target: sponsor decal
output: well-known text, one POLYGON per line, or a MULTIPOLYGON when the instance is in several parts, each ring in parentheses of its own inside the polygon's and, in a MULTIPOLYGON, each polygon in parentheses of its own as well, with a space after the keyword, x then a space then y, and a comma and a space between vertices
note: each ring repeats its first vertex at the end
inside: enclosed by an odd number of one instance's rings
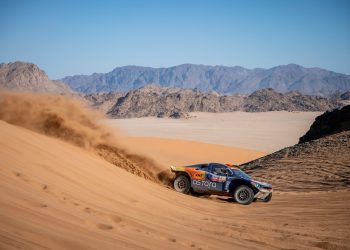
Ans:
POLYGON ((215 188, 217 187, 217 183, 209 181, 201 180, 193 180, 192 183, 193 185, 205 187, 211 188, 209 187, 215 188))
POLYGON ((213 174, 211 174, 208 176, 211 181, 220 182, 225 182, 227 180, 226 176, 224 176, 213 174))
POLYGON ((201 180, 205 179, 205 172, 201 172, 197 173, 194 173, 192 176, 192 178, 197 180, 201 180))
POLYGON ((190 174, 191 178, 191 179, 200 180, 204 180, 206 176, 206 175, 205 171, 201 171, 194 168, 188 168, 187 167, 186 172, 190 174))
POLYGON ((212 175, 211 180, 217 182, 225 182, 227 180, 226 176, 224 176, 212 175))

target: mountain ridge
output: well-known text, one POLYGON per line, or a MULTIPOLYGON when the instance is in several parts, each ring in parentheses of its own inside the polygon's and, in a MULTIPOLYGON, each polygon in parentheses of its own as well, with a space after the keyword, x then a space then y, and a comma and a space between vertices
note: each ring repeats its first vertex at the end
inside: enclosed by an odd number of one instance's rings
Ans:
POLYGON ((164 87, 197 88, 205 92, 216 91, 222 94, 229 94, 240 93, 249 94, 257 90, 267 88, 272 88, 279 92, 285 92, 297 90, 304 94, 328 96, 338 93, 342 93, 350 90, 350 75, 342 74, 316 67, 308 68, 295 64, 280 65, 267 69, 259 68, 249 69, 239 66, 224 66, 218 65, 214 66, 198 64, 182 64, 177 66, 156 68, 131 65, 114 68, 112 71, 105 73, 94 73, 90 75, 81 75, 67 76, 61 80, 67 84, 73 89, 78 92, 88 93, 101 92, 126 92, 143 86, 150 83, 157 83, 164 87))

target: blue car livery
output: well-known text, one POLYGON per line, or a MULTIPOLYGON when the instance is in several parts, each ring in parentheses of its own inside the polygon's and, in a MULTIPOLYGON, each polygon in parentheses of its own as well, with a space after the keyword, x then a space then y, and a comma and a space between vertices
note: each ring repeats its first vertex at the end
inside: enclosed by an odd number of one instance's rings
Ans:
POLYGON ((267 202, 271 201, 273 188, 270 184, 252 179, 248 174, 237 168, 231 167, 228 165, 217 163, 209 163, 207 164, 198 164, 189 166, 177 167, 171 167, 171 171, 176 174, 174 181, 174 189, 179 192, 184 193, 205 194, 213 194, 233 197, 238 203, 245 205, 249 204, 253 201, 260 200, 267 202))

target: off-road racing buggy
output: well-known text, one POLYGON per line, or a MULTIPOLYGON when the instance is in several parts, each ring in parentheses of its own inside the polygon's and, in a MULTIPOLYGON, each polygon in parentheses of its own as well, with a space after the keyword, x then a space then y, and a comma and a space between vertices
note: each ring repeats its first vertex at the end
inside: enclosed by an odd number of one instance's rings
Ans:
POLYGON ((268 203, 272 197, 272 187, 270 184, 254 180, 240 169, 227 165, 216 163, 210 163, 208 164, 201 164, 179 167, 171 166, 171 171, 176 174, 173 184, 175 190, 182 193, 189 194, 187 193, 200 194, 212 194, 224 196, 230 196, 234 198, 234 200, 240 204, 247 205, 256 200, 260 200, 268 203))

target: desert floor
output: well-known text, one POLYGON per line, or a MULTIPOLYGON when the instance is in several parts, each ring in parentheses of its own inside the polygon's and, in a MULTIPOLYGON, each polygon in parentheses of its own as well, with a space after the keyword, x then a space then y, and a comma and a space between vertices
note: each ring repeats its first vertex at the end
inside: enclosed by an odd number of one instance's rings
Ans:
POLYGON ((272 202, 268 204, 257 202, 249 206, 241 206, 225 198, 198 198, 177 193, 172 190, 150 182, 128 173, 108 163, 86 151, 56 139, 50 138, 0 121, 1 140, 0 145, 1 172, 0 213, 0 249, 16 248, 33 249, 201 249, 332 249, 350 248, 350 217, 349 192, 276 193, 272 202))
MULTIPOLYGON (((49 137, 0 121, 0 225, 0 249, 173 249, 350 249, 350 191, 326 192, 276 192, 271 203, 256 202, 248 206, 238 205, 229 199, 220 197, 200 198, 181 194, 167 188, 133 175, 105 161, 88 151, 54 138, 49 137)), ((200 151, 179 159, 179 155, 193 147, 203 148, 203 154, 218 155, 218 160, 230 155, 239 162, 249 160, 262 154, 258 151, 248 150, 177 140, 169 142, 170 148, 164 140, 154 141, 148 138, 135 138, 154 150, 171 151, 160 160, 164 163, 188 161, 198 162, 200 151), (220 156, 225 151, 228 155, 220 156), (182 142, 190 148, 183 147, 182 142)), ((138 150, 136 146, 134 151, 146 149, 142 144, 138 150)))
POLYGON ((272 152, 297 143, 299 138, 307 131, 317 115, 321 114, 318 112, 295 112, 277 111, 275 112, 249 113, 245 112, 219 113, 191 113, 192 118, 188 119, 161 119, 153 117, 147 118, 119 119, 111 119, 105 122, 113 127, 116 127, 131 136, 136 137, 149 137, 168 138, 186 140, 190 140, 214 144, 218 144, 256 150, 262 152, 272 152))

